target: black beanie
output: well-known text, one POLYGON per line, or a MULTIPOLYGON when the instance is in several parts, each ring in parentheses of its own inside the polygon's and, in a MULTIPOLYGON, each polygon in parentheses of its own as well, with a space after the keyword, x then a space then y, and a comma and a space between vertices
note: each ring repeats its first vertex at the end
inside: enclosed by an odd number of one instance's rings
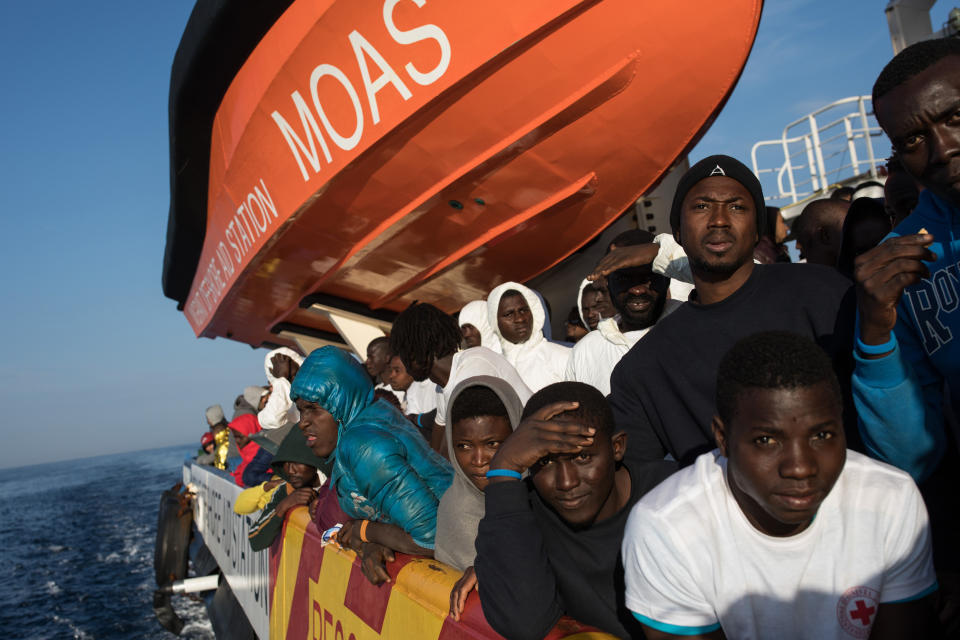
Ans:
POLYGON ((759 238, 763 236, 766 226, 766 207, 760 182, 752 171, 738 160, 726 155, 714 155, 703 159, 690 168, 682 177, 678 183, 670 214, 670 222, 675 239, 679 236, 681 209, 683 200, 691 188, 700 181, 706 178, 716 176, 723 176, 731 178, 741 183, 749 192, 754 202, 756 213, 757 234, 759 238))

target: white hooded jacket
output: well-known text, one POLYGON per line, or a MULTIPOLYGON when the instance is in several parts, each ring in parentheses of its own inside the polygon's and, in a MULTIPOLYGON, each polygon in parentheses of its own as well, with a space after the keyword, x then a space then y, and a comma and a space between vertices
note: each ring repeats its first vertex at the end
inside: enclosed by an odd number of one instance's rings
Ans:
POLYGON ((265 357, 265 374, 272 387, 272 392, 264 408, 258 415, 258 421, 263 429, 275 429, 299 422, 299 412, 290 398, 291 381, 284 378, 276 378, 272 372, 272 358, 276 355, 280 354, 288 356, 301 366, 304 358, 288 347, 282 347, 268 352, 265 357))
POLYGON ((576 300, 578 314, 583 325, 589 333, 592 330, 589 325, 583 311, 583 294, 586 287, 593 283, 585 278, 580 283, 576 300))
POLYGON ((501 355, 481 346, 458 351, 453 356, 447 385, 437 391, 437 411, 434 423, 445 427, 448 408, 453 392, 461 381, 467 378, 477 376, 490 376, 502 379, 514 389, 521 400, 522 404, 526 404, 532 393, 516 369, 501 355))
POLYGON ((534 392, 553 383, 563 381, 570 352, 570 348, 547 341, 543 334, 543 328, 546 318, 545 312, 538 296, 530 289, 518 283, 506 282, 491 291, 487 300, 488 319, 491 327, 499 338, 504 357, 517 371, 527 386, 534 392), (531 337, 523 343, 515 344, 503 338, 498 325, 498 309, 503 293, 514 289, 522 294, 531 312, 533 320, 531 337))
MULTIPOLYGON (((588 332, 595 330, 590 328, 583 310, 583 296, 585 288, 595 283, 585 278, 580 283, 576 299, 577 303, 577 310, 581 321, 588 332)), ((605 319, 601 314, 600 321, 605 319)))
MULTIPOLYGON (((619 360, 654 326, 635 331, 621 332, 616 318, 608 318, 600 321, 596 330, 589 333, 580 340, 571 350, 565 374, 565 380, 590 384, 602 392, 605 396, 610 394, 610 377, 619 360)), ((684 303, 668 298, 658 322, 684 303)))
POLYGON ((460 311, 458 317, 458 322, 461 327, 466 324, 473 325, 481 334, 481 346, 485 347, 497 353, 502 353, 501 345, 498 336, 491 327, 489 321, 486 302, 482 300, 477 300, 467 303, 460 311))

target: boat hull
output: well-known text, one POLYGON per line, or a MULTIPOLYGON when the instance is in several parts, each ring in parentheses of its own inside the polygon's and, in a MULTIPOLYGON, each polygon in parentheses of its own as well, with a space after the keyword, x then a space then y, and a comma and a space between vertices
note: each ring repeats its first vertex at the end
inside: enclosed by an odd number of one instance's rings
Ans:
POLYGON ((360 0, 317 2, 295 1, 260 41, 227 90, 213 123, 203 250, 184 310, 197 336, 227 336, 254 345, 274 341, 280 325, 333 333, 326 317, 301 306, 310 294, 383 319, 420 299, 452 312, 505 280, 526 281, 564 260, 614 221, 698 140, 731 92, 750 51, 761 11, 761 0, 741 0, 725 3, 640 3, 622 0, 455 3, 435 0, 360 0))

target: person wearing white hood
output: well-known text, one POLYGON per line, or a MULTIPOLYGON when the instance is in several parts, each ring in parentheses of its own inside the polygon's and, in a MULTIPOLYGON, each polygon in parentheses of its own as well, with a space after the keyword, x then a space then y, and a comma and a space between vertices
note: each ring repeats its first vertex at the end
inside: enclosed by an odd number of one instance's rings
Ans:
POLYGON ((265 406, 258 414, 258 420, 262 428, 266 430, 291 426, 299 422, 299 412, 290 398, 291 383, 303 361, 303 357, 288 347, 281 347, 267 353, 265 359, 265 370, 266 376, 271 386, 270 396, 265 406))
MULTIPOLYGON (((668 298, 667 293, 671 282, 670 278, 654 273, 649 265, 630 267, 611 272, 606 278, 611 300, 618 314, 615 318, 608 318, 600 321, 596 331, 592 331, 575 345, 571 352, 566 371, 566 380, 588 383, 606 395, 610 394, 610 376, 620 359, 662 318, 684 303, 668 298)), ((637 233, 636 242, 617 246, 631 246, 653 242, 653 235, 647 232, 637 233)))
POLYGON ((589 332, 597 329, 598 323, 605 318, 615 316, 611 306, 609 311, 605 292, 594 283, 585 278, 580 283, 577 298, 577 308, 581 321, 589 332))
POLYGON ((461 309, 458 315, 458 321, 463 339, 463 348, 483 346, 499 354, 502 350, 499 338, 492 328, 489 321, 486 300, 476 300, 468 303, 461 309))
POLYGON ((550 384, 564 380, 570 348, 548 341, 542 332, 546 316, 539 298, 532 290, 518 283, 506 282, 493 289, 488 296, 487 304, 488 318, 491 326, 499 338, 505 358, 517 371, 527 386, 534 392, 550 384))

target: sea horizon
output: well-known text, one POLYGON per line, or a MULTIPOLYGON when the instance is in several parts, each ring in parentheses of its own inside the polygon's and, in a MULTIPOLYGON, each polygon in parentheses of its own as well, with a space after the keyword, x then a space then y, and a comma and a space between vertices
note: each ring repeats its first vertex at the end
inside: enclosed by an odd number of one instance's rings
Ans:
POLYGON ((199 439, 196 444, 184 443, 168 445, 163 445, 138 449, 101 453, 90 455, 82 455, 77 457, 57 459, 31 463, 15 466, 4 466, 0 463, 0 472, 28 469, 48 465, 62 463, 68 463, 82 461, 92 461, 98 459, 117 455, 132 454, 137 454, 150 451, 163 451, 177 448, 182 449, 186 448, 195 450, 199 450, 199 439))

